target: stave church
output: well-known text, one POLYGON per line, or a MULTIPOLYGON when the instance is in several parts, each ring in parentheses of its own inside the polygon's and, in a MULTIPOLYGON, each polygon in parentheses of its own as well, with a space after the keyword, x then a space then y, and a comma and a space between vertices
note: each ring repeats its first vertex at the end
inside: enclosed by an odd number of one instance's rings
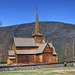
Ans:
POLYGON ((45 42, 45 40, 43 38, 43 33, 40 33, 39 23, 38 18, 38 13, 36 10, 36 15, 35 30, 33 34, 32 32, 32 38, 17 37, 13 37, 12 50, 8 50, 8 54, 7 63, 8 65, 17 64, 24 64, 39 63, 49 63, 58 62, 57 52, 56 54, 55 49, 53 45, 52 46, 52 42, 48 43, 50 42, 45 42))

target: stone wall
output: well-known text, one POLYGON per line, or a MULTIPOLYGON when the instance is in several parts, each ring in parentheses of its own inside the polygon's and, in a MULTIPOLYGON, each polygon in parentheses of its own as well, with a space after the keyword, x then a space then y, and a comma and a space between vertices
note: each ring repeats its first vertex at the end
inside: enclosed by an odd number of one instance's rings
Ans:
MULTIPOLYGON (((59 67, 64 67, 64 64, 54 64, 52 65, 47 65, 39 66, 35 66, 25 67, 21 67, 9 68, 0 68, 0 71, 4 71, 15 70, 23 70, 36 69, 46 68, 59 67)), ((67 63, 67 66, 74 66, 75 63, 67 63)))

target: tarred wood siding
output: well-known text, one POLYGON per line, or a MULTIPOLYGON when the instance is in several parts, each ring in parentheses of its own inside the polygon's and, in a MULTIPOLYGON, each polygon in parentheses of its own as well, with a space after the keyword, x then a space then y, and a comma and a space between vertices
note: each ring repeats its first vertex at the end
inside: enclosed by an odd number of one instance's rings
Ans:
POLYGON ((47 44, 43 52, 43 63, 49 63, 53 61, 52 52, 52 50, 48 44, 47 44))
POLYGON ((47 44, 43 52, 46 53, 47 52, 48 53, 52 53, 52 50, 51 50, 49 45, 47 44))
POLYGON ((42 43, 42 36, 35 36, 34 38, 36 43, 42 43))
POLYGON ((30 55, 29 62, 30 63, 35 63, 35 60, 34 55, 30 55))
POLYGON ((39 55, 36 55, 36 63, 40 63, 40 60, 39 55))
POLYGON ((53 61, 53 59, 52 54, 48 53, 43 53, 43 63, 49 63, 53 61))
POLYGON ((16 64, 16 59, 9 59, 9 61, 7 62, 9 65, 14 64, 16 64))
POLYGON ((53 56, 53 62, 58 62, 57 57, 58 56, 53 56))
MULTIPOLYGON (((34 55, 36 54, 32 55, 28 54, 29 55, 21 55, 23 54, 17 55, 18 63, 19 64, 24 63, 22 64, 35 63, 45 63, 56 62, 57 60, 56 61, 57 56, 54 56, 55 59, 53 59, 53 54, 52 56, 53 52, 52 54, 53 51, 52 50, 54 49, 50 48, 49 44, 47 44, 42 54, 38 54, 34 55)), ((32 49, 31 47, 30 49, 32 49)), ((22 49, 23 49, 23 48, 22 47, 22 49)))
POLYGON ((35 62, 34 59, 34 55, 19 55, 17 56, 18 58, 18 63, 34 63, 35 62))
POLYGON ((38 49, 38 47, 16 47, 16 50, 34 50, 38 49))
POLYGON ((14 59, 10 59, 11 63, 12 65, 12 63, 15 64, 16 62, 16 60, 14 59))
POLYGON ((17 55, 18 63, 29 63, 29 55, 17 55))

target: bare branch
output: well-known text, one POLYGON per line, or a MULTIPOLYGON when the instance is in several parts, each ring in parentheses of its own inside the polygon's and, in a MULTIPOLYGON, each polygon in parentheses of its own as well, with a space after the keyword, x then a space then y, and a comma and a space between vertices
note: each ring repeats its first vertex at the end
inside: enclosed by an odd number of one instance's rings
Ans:
POLYGON ((2 21, 0 21, 0 26, 2 26, 2 21))

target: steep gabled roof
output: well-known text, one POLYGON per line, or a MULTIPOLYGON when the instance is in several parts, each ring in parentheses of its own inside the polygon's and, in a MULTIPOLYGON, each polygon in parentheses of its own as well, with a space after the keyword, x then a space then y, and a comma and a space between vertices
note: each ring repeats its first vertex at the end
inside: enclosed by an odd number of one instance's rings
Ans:
POLYGON ((47 43, 43 43, 45 44, 41 44, 36 52, 38 53, 42 53, 43 52, 45 47, 46 47, 47 43))
MULTIPOLYGON (((40 44, 38 49, 36 50, 16 50, 16 53, 19 54, 39 54, 43 52, 47 44, 47 43, 42 43, 44 44, 40 44)), ((9 50, 9 56, 10 56, 14 55, 14 51, 13 50, 9 50)), ((51 43, 48 43, 50 47, 53 48, 54 48, 51 43)), ((56 52, 53 52, 53 55, 57 55, 56 52)))
POLYGON ((54 56, 58 54, 54 51, 53 54, 54 56))
MULTIPOLYGON (((38 49, 36 50, 16 50, 17 54, 39 54, 43 52, 45 47, 46 47, 47 43, 42 43, 44 44, 40 44, 38 49)), ((49 44, 51 48, 55 48, 50 44, 49 44)))
POLYGON ((19 54, 36 54, 36 50, 16 50, 16 53, 19 54))
POLYGON ((55 50, 54 45, 53 47, 52 43, 49 43, 49 46, 55 50))
POLYGON ((15 55, 13 50, 8 50, 9 56, 14 56, 15 55))
POLYGON ((14 37, 15 46, 38 46, 35 42, 34 38, 22 38, 14 37))
POLYGON ((43 43, 45 44, 40 44, 39 48, 36 50, 16 50, 16 53, 19 54, 35 54, 42 53, 47 43, 43 43))
POLYGON ((14 57, 9 57, 9 59, 17 59, 14 57))
MULTIPOLYGON (((38 53, 42 53, 43 52, 45 47, 46 47, 47 43, 43 43, 45 44, 41 44, 38 49, 37 52, 38 53)), ((51 49, 52 47, 55 51, 54 45, 53 47, 52 43, 48 43, 51 49)))

